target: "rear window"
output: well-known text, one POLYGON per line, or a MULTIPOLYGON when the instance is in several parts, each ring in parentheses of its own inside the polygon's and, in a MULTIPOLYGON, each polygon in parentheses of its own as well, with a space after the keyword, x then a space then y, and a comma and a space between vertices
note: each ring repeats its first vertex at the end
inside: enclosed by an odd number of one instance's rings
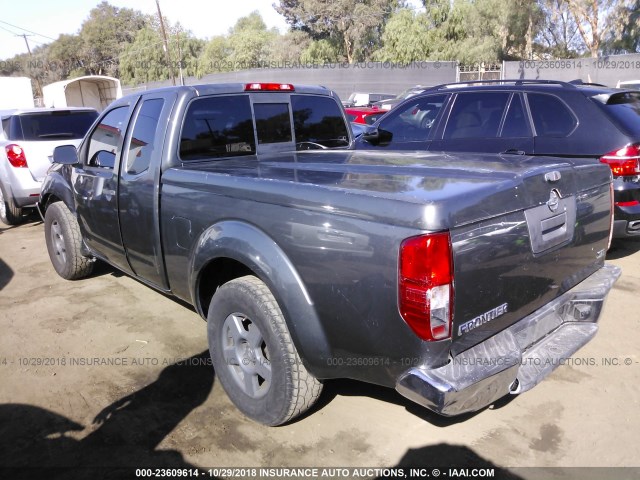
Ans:
POLYGON ((336 102, 330 97, 303 95, 291 95, 291 101, 293 112, 295 140, 297 149, 306 149, 305 143, 313 143, 329 148, 349 146, 349 137, 346 124, 342 115, 342 111, 336 102))
POLYGON ((235 156, 251 155, 256 153, 252 115, 249 97, 245 95, 221 96, 200 98, 193 101, 188 108, 185 118, 180 141, 180 158, 185 161, 235 156))
POLYGON ((75 111, 63 110, 61 111, 50 111, 15 115, 12 119, 11 125, 9 129, 9 140, 36 141, 41 141, 65 139, 82 139, 98 116, 97 111, 75 111))
POLYGON ((254 110, 255 114, 257 135, 259 144, 291 142, 291 122, 290 118, 289 107, 287 103, 254 103, 254 110))
POLYGON ((640 135, 640 92, 623 92, 610 95, 598 96, 592 97, 596 102, 614 122, 617 125, 625 132, 632 135, 640 135))

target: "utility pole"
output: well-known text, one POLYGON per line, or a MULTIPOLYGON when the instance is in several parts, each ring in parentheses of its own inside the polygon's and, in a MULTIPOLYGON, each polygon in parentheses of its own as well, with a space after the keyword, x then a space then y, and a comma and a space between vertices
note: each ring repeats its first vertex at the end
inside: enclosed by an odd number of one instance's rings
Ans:
MULTIPOLYGON (((42 97, 43 95, 43 91, 41 83, 39 78, 37 74, 35 74, 35 78, 37 87, 36 96, 38 96, 42 97)), ((22 34, 16 34, 16 36, 21 37, 24 39, 30 58, 34 57, 33 56, 27 39, 27 36, 31 36, 32 35, 22 34)))
POLYGON ((166 59, 173 85, 176 86, 176 80, 171 62, 169 51, 168 42, 163 19, 159 3, 159 0, 156 0, 156 2, 160 23, 162 35, 163 36, 164 48, 166 59))
POLYGON ((182 66, 183 60, 182 52, 181 47, 181 29, 180 29, 177 34, 177 42, 179 59, 178 67, 179 65, 179 73, 180 85, 184 86, 185 85, 182 66))
POLYGON ((32 51, 31 53, 30 47, 28 43, 27 36, 31 36, 32 35, 22 34, 18 34, 15 36, 18 36, 23 37, 28 51, 29 55, 32 56, 32 51))

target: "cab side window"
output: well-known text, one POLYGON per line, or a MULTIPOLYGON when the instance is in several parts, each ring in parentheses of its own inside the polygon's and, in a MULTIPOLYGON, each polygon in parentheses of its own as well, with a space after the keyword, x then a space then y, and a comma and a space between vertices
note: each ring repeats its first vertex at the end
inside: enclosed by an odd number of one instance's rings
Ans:
POLYGON ((256 154, 256 146, 251 107, 248 95, 232 95, 228 96, 205 97, 196 99, 190 104, 186 113, 181 135, 179 154, 182 161, 202 160, 225 157, 251 155, 256 154))
POLYGON ((129 107, 125 106, 113 109, 103 117, 98 125, 92 133, 89 139, 88 155, 86 161, 86 166, 113 169, 115 165, 116 158, 120 151, 128 114, 129 107))

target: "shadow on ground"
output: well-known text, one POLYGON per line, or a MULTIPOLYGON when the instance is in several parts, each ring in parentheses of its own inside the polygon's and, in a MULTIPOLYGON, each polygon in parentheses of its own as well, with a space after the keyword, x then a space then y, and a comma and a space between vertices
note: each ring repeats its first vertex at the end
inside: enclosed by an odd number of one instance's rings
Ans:
POLYGON ((507 405, 517 397, 516 395, 508 395, 498 400, 492 405, 478 411, 453 417, 446 417, 439 415, 416 403, 402 396, 395 389, 349 379, 339 379, 325 382, 322 394, 316 405, 302 418, 314 414, 332 402, 336 396, 355 396, 372 398, 387 403, 402 406, 410 413, 423 420, 437 427, 445 428, 468 420, 488 409, 498 409, 507 405))
POLYGON ((181 453, 173 450, 157 450, 157 446, 192 410, 204 403, 213 388, 214 376, 208 350, 163 369, 156 381, 106 407, 93 420, 95 430, 78 440, 68 434, 83 431, 86 427, 49 410, 29 405, 17 404, 0 404, 0 478, 15 479, 135 478, 135 468, 166 468, 197 469, 186 462, 181 453))
POLYGON ((616 239, 612 241, 611 247, 607 253, 606 260, 613 260, 623 258, 632 255, 640 250, 640 238, 632 238, 630 239, 616 239))
POLYGON ((518 480, 522 478, 506 469, 498 466, 483 458, 467 447, 443 443, 414 449, 409 449, 394 468, 401 468, 408 478, 448 478, 452 477, 467 478, 485 476, 489 478, 501 480, 518 480))

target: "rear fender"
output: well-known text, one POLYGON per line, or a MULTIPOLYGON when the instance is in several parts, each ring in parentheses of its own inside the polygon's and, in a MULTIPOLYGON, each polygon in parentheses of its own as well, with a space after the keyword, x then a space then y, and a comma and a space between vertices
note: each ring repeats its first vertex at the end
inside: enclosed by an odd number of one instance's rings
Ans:
POLYGON ((192 303, 202 316, 207 308, 200 303, 199 290, 203 271, 210 262, 223 258, 235 260, 249 269, 268 286, 276 299, 284 315, 290 333, 303 362, 311 373, 320 377, 327 368, 327 361, 331 353, 326 335, 311 299, 296 269, 283 251, 267 234, 253 226, 239 221, 223 221, 212 226, 205 230, 196 242, 191 257, 190 280, 192 303))

